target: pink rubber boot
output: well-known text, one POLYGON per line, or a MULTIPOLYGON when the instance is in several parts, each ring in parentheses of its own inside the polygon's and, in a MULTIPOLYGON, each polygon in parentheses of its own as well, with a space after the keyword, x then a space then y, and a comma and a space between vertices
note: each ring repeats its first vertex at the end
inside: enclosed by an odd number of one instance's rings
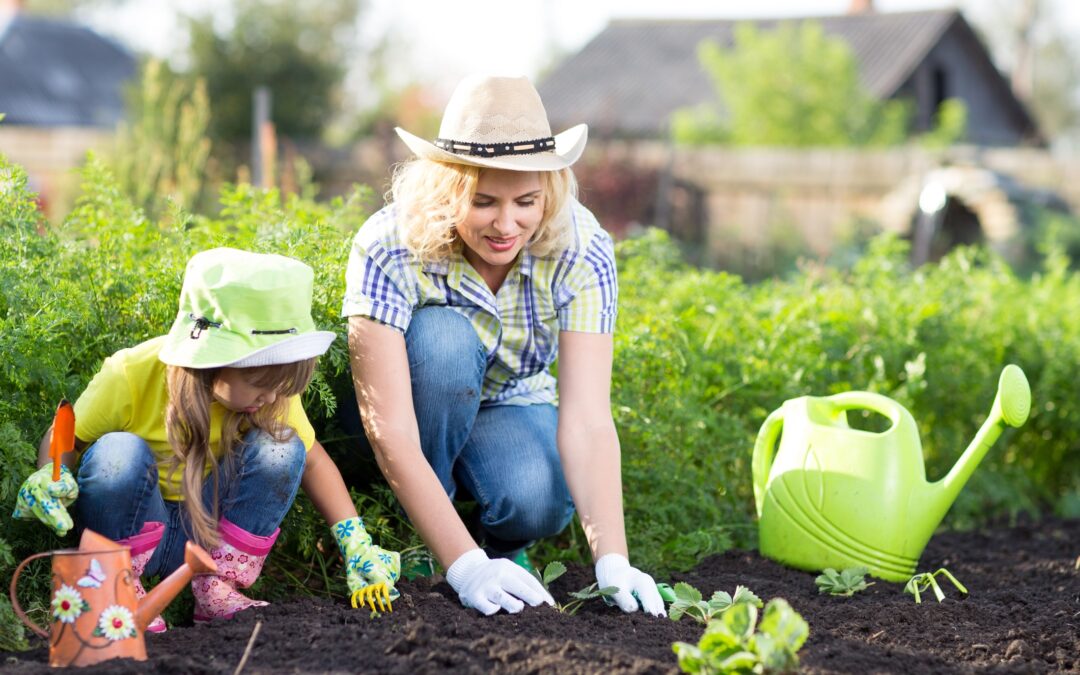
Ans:
MULTIPOLYGON (((137 599, 142 599, 147 593, 141 581, 141 577, 149 561, 156 549, 164 533, 165 527, 163 522, 147 521, 140 532, 117 542, 130 547, 133 582, 135 592, 137 599)), ((167 626, 163 618, 159 615, 148 624, 146 632, 160 633, 167 631, 167 626)))
POLYGON ((219 573, 215 575, 199 575, 192 580, 192 589, 195 600, 194 621, 201 622, 231 618, 235 613, 251 607, 266 606, 269 602, 253 600, 240 593, 237 589, 247 588, 257 580, 269 552, 281 529, 266 536, 253 535, 223 518, 219 524, 221 544, 211 551, 211 556, 217 564, 219 573))

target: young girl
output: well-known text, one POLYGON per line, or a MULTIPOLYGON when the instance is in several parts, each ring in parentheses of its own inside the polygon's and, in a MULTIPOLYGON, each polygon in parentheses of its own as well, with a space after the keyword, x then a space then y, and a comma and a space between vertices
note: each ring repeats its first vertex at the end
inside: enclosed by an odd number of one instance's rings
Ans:
MULTIPOLYGON (((21 487, 14 516, 41 520, 63 536, 74 524, 65 507, 73 503, 79 528, 89 528, 131 548, 133 575, 167 575, 182 563, 185 542, 190 538, 211 552, 219 574, 194 577, 195 620, 226 619, 242 609, 268 604, 246 597, 239 591, 256 581, 279 531, 279 526, 301 485, 331 526, 345 560, 349 589, 372 606, 395 597, 400 555, 372 545, 335 464, 320 445, 299 400, 312 376, 317 358, 328 349, 336 333, 316 330, 310 313, 313 273, 309 266, 287 257, 220 248, 195 254, 187 265, 177 317, 168 333, 111 355, 75 403, 75 452, 64 455, 61 479, 53 483, 48 452, 51 427, 41 445, 38 470, 21 487), (68 469, 77 465, 77 479, 68 469)), ((160 616, 147 629, 165 630, 160 616)), ((146 594, 136 578, 136 595, 146 594)))

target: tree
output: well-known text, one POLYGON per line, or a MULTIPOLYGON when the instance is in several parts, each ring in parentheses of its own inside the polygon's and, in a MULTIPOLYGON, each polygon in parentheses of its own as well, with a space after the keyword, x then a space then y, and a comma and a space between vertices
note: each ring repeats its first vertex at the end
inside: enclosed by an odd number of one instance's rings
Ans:
POLYGON ((282 0, 235 0, 234 20, 229 31, 219 31, 209 16, 190 21, 190 56, 193 74, 205 79, 213 114, 210 130, 215 139, 230 142, 248 140, 251 134, 252 92, 258 86, 268 86, 273 96, 273 120, 279 134, 302 138, 318 137, 340 106, 340 90, 353 49, 352 44, 362 0, 329 0, 316 6, 282 0))
MULTIPOLYGON (((760 31, 750 22, 736 26, 734 47, 727 51, 711 40, 699 45, 699 59, 713 82, 720 104, 675 112, 671 121, 675 141, 694 144, 725 143, 733 145, 816 146, 891 145, 907 139, 911 107, 904 101, 879 101, 860 85, 856 58, 844 40, 826 35, 819 22, 805 21, 798 24, 784 23, 772 31, 760 31)), ((956 139, 955 121, 964 115, 951 115, 950 138, 934 138, 937 144, 956 139)))
POLYGON ((1010 74, 1014 90, 1034 116, 1044 137, 1051 141, 1072 135, 1075 142, 1080 136, 1080 71, 1076 67, 1080 53, 1062 15, 1066 2, 1046 0, 1025 0, 1021 2, 999 0, 990 4, 972 4, 972 20, 976 29, 992 49, 998 68, 1010 74))
POLYGON ((108 162, 118 185, 130 200, 152 219, 160 218, 169 209, 199 210, 206 185, 213 180, 208 161, 212 144, 204 134, 211 116, 203 80, 190 81, 175 76, 164 63, 151 59, 142 65, 139 86, 129 91, 128 118, 118 129, 116 146, 108 162))

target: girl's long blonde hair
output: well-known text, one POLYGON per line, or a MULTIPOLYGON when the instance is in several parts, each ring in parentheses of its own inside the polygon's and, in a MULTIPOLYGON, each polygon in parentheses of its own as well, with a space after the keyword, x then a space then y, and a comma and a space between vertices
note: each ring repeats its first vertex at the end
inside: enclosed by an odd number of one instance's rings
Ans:
MULTIPOLYGON (((461 244, 455 227, 465 220, 473 201, 482 167, 462 164, 441 162, 424 158, 414 157, 396 167, 386 200, 398 205, 397 215, 403 242, 414 257, 424 263, 444 260, 461 244)), ((568 167, 560 170, 538 172, 544 196, 544 211, 541 222, 527 248, 531 254, 542 257, 558 254, 569 245, 571 237, 571 223, 568 211, 570 200, 577 195, 577 184, 573 173, 568 167)))
POLYGON ((279 394, 274 402, 250 414, 227 411, 223 420, 219 447, 220 461, 210 450, 210 424, 214 382, 222 369, 201 369, 173 366, 167 367, 167 384, 169 400, 166 410, 166 425, 167 437, 173 453, 167 465, 169 480, 183 466, 181 490, 193 532, 190 533, 195 542, 205 547, 216 547, 220 541, 218 529, 220 497, 218 493, 218 476, 221 471, 227 476, 234 475, 234 453, 246 432, 254 428, 261 429, 278 441, 288 440, 292 431, 286 423, 289 398, 303 392, 312 378, 317 358, 292 363, 244 369, 244 379, 253 386, 275 390, 279 394), (211 467, 210 477, 213 487, 212 507, 208 511, 202 499, 205 466, 211 467))

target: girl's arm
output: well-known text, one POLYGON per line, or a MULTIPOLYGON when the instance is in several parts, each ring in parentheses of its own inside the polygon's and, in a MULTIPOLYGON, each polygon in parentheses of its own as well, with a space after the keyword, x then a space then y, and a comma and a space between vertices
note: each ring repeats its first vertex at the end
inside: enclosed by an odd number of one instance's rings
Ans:
POLYGON ((338 468, 319 442, 316 440, 307 454, 305 468, 301 482, 301 486, 329 526, 349 518, 357 517, 357 512, 338 468))
POLYGON ((609 552, 627 556, 622 497, 620 445, 611 412, 610 389, 613 352, 613 339, 611 334, 562 331, 559 337, 559 406, 557 442, 565 477, 594 559, 598 560, 609 552))
POLYGON ((422 452, 411 392, 411 379, 404 336, 396 330, 360 316, 352 316, 349 325, 349 346, 353 380, 363 425, 381 471, 422 538, 443 567, 448 568, 466 552, 478 548, 422 452))

